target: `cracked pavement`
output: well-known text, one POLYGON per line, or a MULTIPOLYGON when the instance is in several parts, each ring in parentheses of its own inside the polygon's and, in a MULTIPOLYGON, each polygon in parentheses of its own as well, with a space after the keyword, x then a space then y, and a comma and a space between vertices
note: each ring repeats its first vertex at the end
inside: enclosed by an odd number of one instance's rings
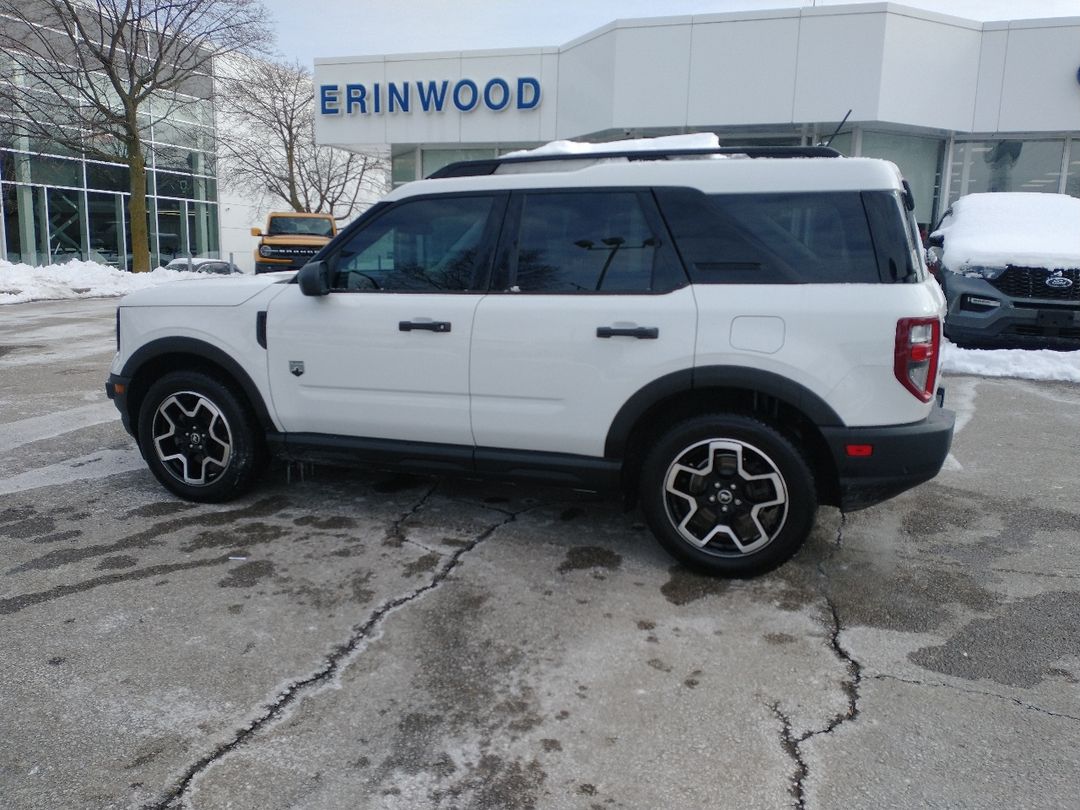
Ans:
POLYGON ((952 459, 938 479, 880 507, 846 515, 823 508, 810 542, 788 565, 761 579, 728 583, 689 574, 667 559, 634 512, 587 494, 485 482, 442 480, 328 468, 274 469, 251 495, 230 504, 203 507, 174 500, 150 477, 117 419, 99 405, 112 342, 112 300, 18 305, 0 309, 0 582, 0 805, 15 808, 625 808, 1074 807, 1080 785, 1080 509, 1076 501, 1080 390, 1073 385, 959 377, 945 381, 961 416, 952 459))

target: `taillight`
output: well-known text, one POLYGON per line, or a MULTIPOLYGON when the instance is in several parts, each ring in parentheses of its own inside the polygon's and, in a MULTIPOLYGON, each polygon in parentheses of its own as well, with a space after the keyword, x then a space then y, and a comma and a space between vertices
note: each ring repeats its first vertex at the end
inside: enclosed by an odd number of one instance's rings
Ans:
POLYGON ((905 318, 897 320, 894 359, 894 372, 897 379, 904 387, 923 402, 929 402, 932 398, 937 373, 941 336, 941 325, 938 318, 905 318))

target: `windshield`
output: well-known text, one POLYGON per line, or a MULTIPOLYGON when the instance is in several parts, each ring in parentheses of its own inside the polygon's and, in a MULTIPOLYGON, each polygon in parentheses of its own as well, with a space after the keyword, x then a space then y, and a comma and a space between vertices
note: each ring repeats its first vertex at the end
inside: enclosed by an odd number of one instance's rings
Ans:
POLYGON ((306 217, 275 216, 270 218, 267 234, 272 236, 290 234, 321 236, 332 237, 332 225, 331 220, 322 218, 306 217))

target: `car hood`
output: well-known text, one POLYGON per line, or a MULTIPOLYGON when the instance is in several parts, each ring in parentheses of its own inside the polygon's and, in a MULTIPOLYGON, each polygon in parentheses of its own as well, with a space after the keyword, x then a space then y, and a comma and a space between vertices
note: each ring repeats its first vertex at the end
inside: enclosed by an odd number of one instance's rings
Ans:
POLYGON ((1003 268, 1010 266, 1045 268, 1050 270, 1080 268, 1080 200, 1064 194, 1013 192, 974 193, 959 199, 951 206, 952 215, 934 234, 944 236, 943 264, 956 272, 968 267, 1003 268))
POLYGON ((198 279, 183 279, 166 283, 150 288, 130 293, 121 300, 120 306, 236 306, 242 304, 272 284, 287 282, 295 276, 295 270, 255 275, 214 276, 198 279))
POLYGON ((270 246, 289 245, 322 246, 328 243, 331 237, 324 236, 297 234, 280 234, 271 236, 265 235, 262 238, 262 243, 270 246))

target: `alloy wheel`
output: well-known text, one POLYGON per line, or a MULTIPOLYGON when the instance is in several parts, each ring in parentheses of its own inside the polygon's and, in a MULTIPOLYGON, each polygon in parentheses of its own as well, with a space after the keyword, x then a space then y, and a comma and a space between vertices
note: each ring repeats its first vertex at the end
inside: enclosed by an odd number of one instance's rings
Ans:
POLYGON ((750 444, 732 439, 708 439, 689 446, 678 454, 668 468, 664 478, 664 500, 667 516, 682 539, 705 552, 719 556, 736 557, 757 552, 773 541, 783 528, 788 513, 789 499, 786 483, 776 463, 760 449, 750 444))
POLYGON ((176 479, 190 486, 205 486, 214 482, 228 467, 232 454, 232 439, 229 424, 219 408, 203 395, 190 391, 185 391, 172 394, 163 400, 154 413, 152 431, 153 446, 159 460, 166 471, 176 479))

